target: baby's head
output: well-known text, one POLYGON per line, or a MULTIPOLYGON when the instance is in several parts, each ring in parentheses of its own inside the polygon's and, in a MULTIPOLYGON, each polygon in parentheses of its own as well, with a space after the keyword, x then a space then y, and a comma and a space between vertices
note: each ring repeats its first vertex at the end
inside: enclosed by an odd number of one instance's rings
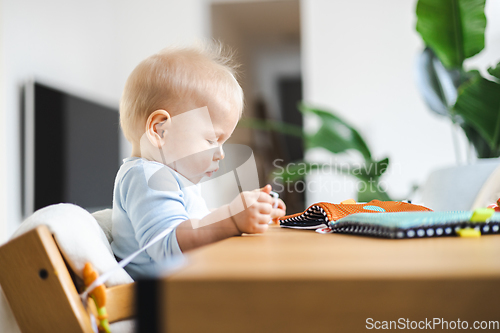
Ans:
POLYGON ((167 48, 145 59, 133 70, 126 83, 120 105, 120 116, 122 129, 127 139, 133 144, 133 155, 163 163, 171 167, 196 184, 204 176, 209 176, 218 166, 218 161, 224 157, 222 145, 232 133, 241 115, 243 107, 243 92, 235 78, 235 68, 231 63, 231 58, 223 54, 221 46, 210 45, 197 48, 167 48))

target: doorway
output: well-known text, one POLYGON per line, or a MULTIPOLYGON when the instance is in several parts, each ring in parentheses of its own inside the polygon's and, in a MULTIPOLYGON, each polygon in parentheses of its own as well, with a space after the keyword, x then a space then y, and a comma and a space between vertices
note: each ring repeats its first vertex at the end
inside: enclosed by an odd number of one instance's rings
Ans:
MULTIPOLYGON (((297 108, 298 102, 302 100, 302 93, 300 23, 300 2, 296 0, 288 1, 260 1, 212 3, 211 8, 211 21, 212 37, 232 49, 240 66, 238 79, 243 89, 245 97, 245 106, 243 118, 253 118, 280 121, 302 126, 302 115, 297 108)), ((272 175, 277 166, 285 166, 289 163, 303 159, 304 149, 301 139, 273 132, 237 127, 230 141, 232 143, 244 144, 252 147, 258 168, 260 186, 270 183, 287 205, 287 213, 304 210, 304 189, 287 186, 279 186, 280 178, 272 175)))

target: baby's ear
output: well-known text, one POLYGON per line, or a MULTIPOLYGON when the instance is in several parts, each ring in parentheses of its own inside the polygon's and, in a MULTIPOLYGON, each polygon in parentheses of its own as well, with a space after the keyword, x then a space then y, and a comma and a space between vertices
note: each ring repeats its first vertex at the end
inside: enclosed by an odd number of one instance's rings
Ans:
POLYGON ((165 110, 160 109, 153 112, 148 118, 146 124, 146 134, 148 138, 152 145, 161 148, 165 144, 166 136, 170 126, 171 122, 171 117, 169 113, 165 110))

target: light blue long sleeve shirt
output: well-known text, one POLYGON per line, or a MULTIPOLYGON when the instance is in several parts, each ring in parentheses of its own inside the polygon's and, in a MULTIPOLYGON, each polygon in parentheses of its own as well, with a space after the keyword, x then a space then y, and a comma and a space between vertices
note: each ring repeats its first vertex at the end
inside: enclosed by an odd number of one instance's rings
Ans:
MULTIPOLYGON (((193 218, 200 219, 210 213, 202 196, 199 185, 194 184, 171 168, 160 163, 136 157, 125 158, 116 176, 113 197, 112 234, 113 240, 111 246, 115 255, 121 259, 125 258, 145 245, 157 235, 170 226, 176 226, 186 220, 193 218)), ((137 256, 125 269, 135 279, 144 276, 160 267, 159 263, 164 262, 176 255, 182 255, 176 236, 176 227, 167 236, 137 256)))

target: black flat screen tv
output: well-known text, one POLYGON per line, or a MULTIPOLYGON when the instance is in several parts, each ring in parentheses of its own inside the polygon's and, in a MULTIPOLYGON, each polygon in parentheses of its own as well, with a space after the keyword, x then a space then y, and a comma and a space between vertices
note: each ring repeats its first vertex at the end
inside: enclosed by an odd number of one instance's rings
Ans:
POLYGON ((39 209, 49 205, 63 202, 76 204, 92 212, 104 208, 111 207, 114 179, 120 164, 119 155, 119 115, 118 110, 62 91, 33 81, 26 84, 24 91, 24 156, 23 197, 24 215, 27 216, 39 209))

